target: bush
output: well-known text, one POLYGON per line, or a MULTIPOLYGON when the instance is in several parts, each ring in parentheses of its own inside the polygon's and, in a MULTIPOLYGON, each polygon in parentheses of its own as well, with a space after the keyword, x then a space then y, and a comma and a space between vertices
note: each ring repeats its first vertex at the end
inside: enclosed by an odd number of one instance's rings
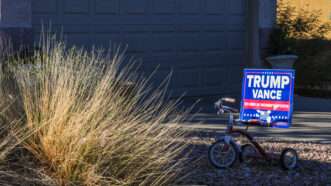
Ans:
MULTIPOLYGON (((44 184, 69 185, 165 185, 173 182, 180 177, 181 164, 185 161, 186 144, 183 139, 187 133, 176 124, 182 120, 182 116, 177 116, 176 102, 165 103, 164 95, 167 81, 154 90, 148 86, 148 81, 136 74, 137 68, 133 65, 122 65, 126 60, 124 53, 118 50, 106 55, 97 50, 90 52, 74 48, 69 49, 62 43, 49 40, 43 44, 41 51, 36 51, 32 58, 33 62, 26 64, 16 59, 9 66, 13 81, 17 84, 18 90, 15 95, 18 100, 23 111, 22 117, 19 121, 20 128, 11 129, 21 148, 26 149, 25 156, 32 156, 34 167, 29 167, 29 163, 24 162, 24 166, 42 173, 39 180, 46 180, 44 184), (135 87, 129 89, 122 85, 129 80, 135 82, 135 87)), ((10 120, 5 124, 10 125, 10 120)))
POLYGON ((298 10, 293 6, 281 0, 277 4, 277 24, 278 28, 282 31, 287 38, 304 39, 325 39, 327 34, 331 31, 331 24, 327 22, 323 22, 321 19, 321 15, 322 15, 320 10, 315 10, 311 11, 305 8, 302 8, 298 10))
POLYGON ((319 11, 310 11, 306 9, 302 9, 298 10, 293 6, 281 0, 277 4, 277 16, 276 27, 272 33, 270 38, 270 54, 295 54, 298 52, 295 40, 307 40, 311 39, 316 40, 321 40, 326 39, 327 34, 331 32, 331 24, 328 22, 324 22, 320 20, 321 12, 319 11))
POLYGON ((300 64, 296 65, 297 66, 296 68, 298 73, 298 77, 297 79, 298 85, 302 85, 306 87, 313 87, 326 88, 325 86, 331 82, 331 74, 330 76, 331 68, 331 52, 326 50, 322 51, 312 56, 307 56, 307 57, 300 60, 300 64))
POLYGON ((309 11, 306 9, 302 9, 298 10, 289 4, 287 4, 283 1, 279 1, 277 9, 277 28, 272 33, 270 39, 270 49, 269 53, 272 55, 285 54, 295 54, 299 56, 299 60, 295 63, 296 75, 296 86, 306 89, 310 87, 320 87, 325 86, 326 81, 328 83, 331 77, 330 73, 329 54, 331 50, 331 41, 328 40, 326 36, 331 30, 331 24, 327 22, 322 22, 320 18, 321 14, 320 11, 309 11))

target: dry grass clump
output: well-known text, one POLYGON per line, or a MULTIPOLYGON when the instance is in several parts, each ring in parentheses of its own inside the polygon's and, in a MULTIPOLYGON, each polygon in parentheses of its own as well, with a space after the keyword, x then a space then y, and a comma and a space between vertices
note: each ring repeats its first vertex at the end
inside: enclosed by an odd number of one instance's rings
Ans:
POLYGON ((13 93, 14 88, 11 83, 9 83, 8 73, 4 69, 5 63, 8 59, 8 55, 9 56, 13 54, 13 48, 9 39, 4 38, 0 38, 0 172, 2 172, 2 166, 6 161, 7 157, 18 144, 18 142, 14 136, 20 136, 19 130, 16 128, 18 123, 21 118, 21 113, 19 108, 19 102, 17 98, 13 93))
MULTIPOLYGON (((169 121, 169 116, 175 113, 175 103, 164 103, 164 91, 166 83, 162 84, 158 89, 152 91, 148 86, 148 81, 136 75, 137 68, 132 65, 122 65, 127 61, 123 52, 117 50, 105 56, 100 51, 88 52, 74 48, 68 49, 61 43, 52 42, 43 44, 42 55, 37 52, 33 58, 33 64, 27 65, 16 64, 11 68, 18 86, 25 117, 23 134, 22 146, 32 154, 40 164, 41 170, 58 185, 165 185, 173 182, 180 170, 181 165, 184 161, 183 155, 186 145, 180 139, 185 138, 185 132, 176 124, 164 124, 165 119, 169 121), (126 86, 127 81, 134 82, 134 88, 126 86)), ((172 117, 170 123, 177 123, 182 119, 178 117, 172 117)))
POLYGON ((27 133, 24 133, 25 128, 23 124, 24 118, 22 103, 20 97, 15 81, 13 78, 12 73, 8 68, 8 64, 14 60, 19 58, 17 53, 14 53, 13 47, 11 41, 5 37, 6 38, 0 38, 0 185, 55 185, 51 178, 44 174, 40 169, 36 167, 35 162, 31 158, 30 154, 25 151, 20 144, 27 137, 27 133))

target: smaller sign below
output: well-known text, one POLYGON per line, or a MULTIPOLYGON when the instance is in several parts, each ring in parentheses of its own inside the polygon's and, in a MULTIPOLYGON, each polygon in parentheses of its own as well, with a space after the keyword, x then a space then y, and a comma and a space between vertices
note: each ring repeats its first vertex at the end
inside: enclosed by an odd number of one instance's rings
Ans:
POLYGON ((242 89, 242 99, 241 106, 240 119, 244 121, 251 121, 267 127, 288 128, 291 126, 292 118, 295 72, 294 70, 282 70, 260 69, 245 69, 244 73, 242 89))

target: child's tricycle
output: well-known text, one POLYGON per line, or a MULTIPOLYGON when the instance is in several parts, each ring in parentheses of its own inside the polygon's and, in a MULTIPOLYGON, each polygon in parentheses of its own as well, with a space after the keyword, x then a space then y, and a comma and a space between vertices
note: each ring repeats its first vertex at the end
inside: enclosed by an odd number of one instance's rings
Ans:
MULTIPOLYGON (((245 69, 244 73, 242 97, 240 115, 239 119, 234 119, 234 114, 239 112, 237 109, 224 105, 224 103, 233 103, 236 101, 231 98, 222 98, 214 104, 219 115, 225 113, 229 114, 227 127, 224 136, 220 137, 216 137, 216 141, 210 146, 208 153, 208 157, 211 164, 217 168, 227 168, 233 165, 238 158, 243 162, 250 162, 256 158, 261 157, 270 162, 273 158, 274 153, 268 154, 253 138, 247 131, 249 126, 257 126, 277 128, 288 128, 291 126, 294 79, 294 70, 275 70, 253 69, 245 69), (235 141, 234 136, 238 135, 243 136, 249 143, 240 144, 235 141), (247 129, 236 129, 232 126, 237 125, 245 125, 247 129)), ((283 168, 287 170, 296 168, 298 162, 298 156, 296 151, 291 148, 286 148, 281 152, 279 160, 283 168)))
MULTIPOLYGON (((255 158, 261 157, 268 161, 272 161, 271 155, 266 153, 265 151, 254 139, 247 131, 248 127, 253 124, 255 127, 258 122, 263 122, 265 121, 254 120, 246 121, 242 121, 238 119, 234 119, 234 113, 239 112, 234 108, 230 107, 223 104, 225 102, 234 102, 235 100, 231 98, 222 98, 214 104, 217 109, 219 114, 228 113, 229 115, 227 127, 225 132, 225 136, 218 138, 210 147, 208 153, 208 157, 211 164, 217 168, 227 168, 232 166, 236 161, 239 158, 241 162, 249 163, 255 158), (238 134, 248 139, 249 143, 243 145, 237 144, 232 136, 238 134), (242 124, 246 125, 246 130, 232 128, 236 124, 242 124)), ((280 164, 284 169, 288 170, 296 168, 298 161, 298 156, 295 150, 291 148, 287 148, 282 151, 280 158, 280 164)))

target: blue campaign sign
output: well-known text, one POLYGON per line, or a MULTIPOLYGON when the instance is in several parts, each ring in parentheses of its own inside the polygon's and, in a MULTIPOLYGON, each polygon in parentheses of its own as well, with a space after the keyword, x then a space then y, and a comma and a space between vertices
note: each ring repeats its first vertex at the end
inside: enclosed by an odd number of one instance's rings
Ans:
POLYGON ((293 102, 294 89, 295 71, 293 70, 282 70, 260 69, 245 69, 244 73, 242 89, 242 97, 240 119, 246 121, 263 121, 259 123, 264 126, 270 127, 283 128, 290 128, 292 120, 293 102))

